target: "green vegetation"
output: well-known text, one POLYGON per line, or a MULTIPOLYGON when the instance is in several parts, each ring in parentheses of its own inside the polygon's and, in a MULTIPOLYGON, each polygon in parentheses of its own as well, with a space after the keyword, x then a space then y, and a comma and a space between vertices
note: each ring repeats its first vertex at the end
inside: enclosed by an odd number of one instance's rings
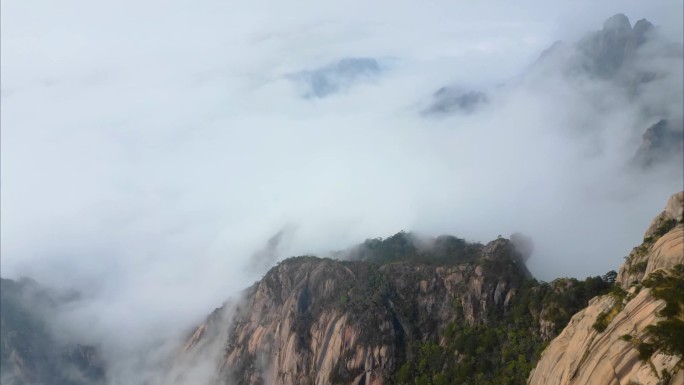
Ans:
POLYGON ((647 267, 648 261, 641 261, 634 264, 629 267, 628 272, 631 274, 639 273, 643 273, 645 272, 647 267))
POLYGON ((655 298, 665 301, 666 307, 657 314, 665 318, 654 325, 650 325, 646 327, 647 336, 650 342, 640 341, 638 347, 641 360, 648 360, 655 352, 660 351, 666 354, 684 357, 684 265, 679 264, 667 272, 660 270, 650 274, 648 278, 642 282, 644 286, 651 289, 651 293, 655 298))
POLYGON ((478 243, 471 243, 459 238, 446 235, 437 237, 433 239, 421 239, 413 234, 402 231, 385 239, 380 238, 369 239, 351 251, 346 255, 347 259, 367 261, 383 264, 406 261, 437 265, 446 265, 472 262, 479 254, 483 246, 478 243))
MULTIPOLYGON (((639 358, 643 361, 648 361, 657 352, 680 357, 679 365, 683 365, 684 349, 684 265, 679 264, 668 271, 659 270, 652 273, 643 281, 643 286, 651 289, 651 295, 656 298, 665 301, 665 306, 657 315, 664 318, 654 325, 650 325, 645 328, 645 334, 640 338, 630 335, 624 335, 620 338, 626 341, 633 341, 639 353, 639 358)), ((669 372, 661 373, 661 380, 672 376, 669 372)))
POLYGON ((663 220, 662 222, 657 228, 654 232, 653 237, 657 239, 658 238, 659 238, 667 233, 677 225, 677 221, 674 219, 669 219, 667 220, 663 220))
POLYGON ((440 338, 410 346, 410 359, 403 363, 397 371, 394 379, 397 384, 426 385, 510 385, 525 384, 530 371, 535 365, 548 341, 543 339, 539 329, 540 318, 553 322, 551 336, 555 336, 567 323, 572 315, 587 305, 589 299, 608 292, 612 286, 599 277, 591 277, 583 281, 572 279, 559 279, 550 284, 531 280, 524 281, 510 305, 509 311, 498 318, 494 317, 486 324, 468 325, 462 321, 451 322, 444 330, 440 338))
MULTIPOLYGON (((621 302, 626 293, 614 284, 617 273, 612 271, 603 276, 589 277, 582 281, 570 278, 558 279, 548 283, 526 278, 527 271, 510 246, 502 242, 483 256, 483 245, 469 243, 454 237, 441 237, 427 241, 416 240, 411 234, 401 232, 386 239, 368 240, 345 256, 352 260, 340 261, 302 257, 287 260, 279 267, 282 271, 308 275, 314 269, 316 278, 299 295, 293 325, 300 339, 299 348, 308 350, 311 326, 323 310, 334 310, 347 316, 350 323, 361 326, 358 342, 366 346, 393 345, 397 369, 389 379, 393 384, 402 385, 513 385, 524 384, 548 342, 562 330, 576 312, 587 306, 589 300, 598 295, 610 294, 621 302), (441 324, 431 311, 444 311, 429 306, 434 297, 446 299, 453 322, 441 324), (462 288, 448 288, 454 297, 448 297, 444 282, 434 277, 442 266, 459 266, 451 273, 457 277, 451 283, 462 288), (474 282, 482 286, 483 293, 490 292, 487 306, 480 308, 479 299, 459 296, 473 290, 474 282), (322 286, 323 281, 335 286, 331 289, 322 286)), ((351 383, 361 372, 347 368, 348 356, 340 359, 330 375, 331 384, 351 383)), ((287 284, 282 275, 270 272, 264 280, 279 302, 287 284)))
POLYGON ((666 307, 658 314, 663 317, 680 317, 684 316, 684 265, 681 264, 674 267, 668 273, 661 270, 651 273, 647 279, 643 281, 643 286, 651 289, 651 292, 654 297, 665 301, 666 307))
POLYGON ((608 313, 604 312, 601 312, 592 326, 594 329, 600 333, 605 331, 607 327, 610 322, 608 313))
MULTIPOLYGON (((626 264, 628 273, 634 275, 638 275, 639 280, 645 272, 648 264, 646 257, 649 253, 654 245, 660 238, 671 230, 677 225, 677 221, 673 219, 665 219, 661 218, 657 226, 651 235, 644 237, 642 244, 634 248, 630 254, 626 257, 627 261, 626 264)), ((634 280, 631 285, 639 284, 638 280, 634 280)))
POLYGON ((684 356, 684 321, 676 318, 671 318, 659 322, 655 325, 651 325, 646 328, 647 332, 652 335, 654 348, 668 355, 673 355, 684 356))
POLYGON ((650 244, 654 243, 661 237, 667 233, 677 225, 677 221, 674 219, 661 219, 659 224, 652 234, 644 238, 644 243, 650 244))
POLYGON ((554 334, 558 334, 567 324, 572 316, 581 309, 587 306, 589 300, 598 295, 601 295, 617 287, 597 276, 587 278, 583 281, 579 281, 575 279, 559 279, 553 282, 553 289, 548 291, 544 296, 542 300, 546 311, 543 317, 545 320, 550 321, 555 325, 554 334))
POLYGON ((637 346, 637 349, 639 353, 639 357, 642 361, 646 361, 650 359, 650 357, 654 354, 656 350, 652 344, 647 343, 643 342, 639 342, 637 346))
POLYGON ((623 309, 624 305, 624 300, 627 296, 627 292, 622 289, 619 286, 615 285, 611 286, 607 294, 614 298, 614 304, 607 312, 603 312, 598 315, 596 321, 592 326, 597 332, 601 333, 605 331, 607 327, 617 314, 623 309))

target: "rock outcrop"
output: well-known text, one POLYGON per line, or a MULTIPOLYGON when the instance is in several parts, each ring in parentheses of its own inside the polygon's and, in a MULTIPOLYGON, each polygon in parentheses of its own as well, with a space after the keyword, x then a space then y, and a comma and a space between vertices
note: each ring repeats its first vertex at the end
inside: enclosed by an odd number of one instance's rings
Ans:
MULTIPOLYGON (((617 284, 628 291, 622 293, 618 289, 610 294, 594 298, 587 308, 577 313, 559 336, 555 338, 544 352, 529 381, 530 385, 545 385, 638 384, 684 384, 684 372, 681 356, 669 355, 657 349, 652 356, 641 357, 635 341, 645 341, 649 339, 648 328, 663 319, 661 311, 666 307, 665 301, 655 298, 651 289, 642 286, 645 277, 656 271, 667 271, 684 262, 684 225, 682 221, 682 211, 684 207, 684 192, 679 192, 671 197, 664 211, 654 219, 646 232, 644 243, 635 249, 620 270, 617 284)), ((681 297, 682 293, 674 293, 681 297)))
MULTIPOLYGON (((268 383, 281 384, 383 384, 398 367, 408 341, 436 337, 442 327, 457 318, 452 304, 455 300, 461 308, 463 321, 470 323, 486 322, 487 314, 495 309, 503 310, 513 294, 515 283, 505 279, 494 281, 486 280, 487 273, 482 266, 465 265, 450 267, 438 267, 399 263, 377 267, 364 262, 344 263, 337 261, 305 258, 285 262, 273 270, 255 287, 247 305, 236 319, 225 359, 224 372, 244 381, 253 382, 262 379, 268 383)), ((491 245, 487 250, 493 255, 497 245, 491 245)))
MULTIPOLYGON (((571 43, 557 41, 542 53, 533 68, 538 69, 555 71, 559 70, 567 75, 580 75, 607 80, 616 80, 626 85, 632 81, 645 82, 651 81, 656 74, 638 71, 636 64, 639 59, 639 51, 647 42, 657 40, 659 44, 661 37, 655 33, 655 27, 647 19, 641 19, 632 26, 628 18, 623 14, 616 14, 605 21, 601 30, 590 32, 577 42, 571 43)), ((649 51, 649 55, 667 56, 677 51, 674 47, 662 43, 662 47, 649 51)))
POLYGON ((263 278, 244 293, 244 298, 230 311, 216 313, 189 335, 178 362, 209 362, 214 368, 213 377, 197 377, 187 371, 192 365, 176 365, 166 384, 268 384, 279 385, 310 384, 366 384, 412 383, 420 376, 431 378, 478 375, 495 383, 506 378, 523 382, 537 358, 542 344, 557 335, 574 313, 585 306, 594 293, 603 291, 610 285, 597 276, 582 282, 572 279, 559 279, 549 284, 533 280, 523 261, 531 251, 531 240, 517 235, 518 244, 502 237, 484 245, 472 244, 448 235, 427 240, 402 232, 386 239, 373 239, 338 255, 348 259, 338 260, 306 256, 287 259, 270 270, 263 278), (521 361, 513 366, 505 364, 508 358, 521 361), (481 348, 492 356, 483 360, 481 348), (436 364, 416 364, 429 360, 436 364))
POLYGON ((441 383, 448 379, 470 384, 527 383, 534 385, 624 384, 663 385, 683 383, 684 373, 680 347, 664 345, 654 331, 666 321, 679 325, 684 318, 679 301, 684 278, 684 191, 671 196, 664 211, 655 218, 645 233, 644 242, 632 252, 618 274, 613 271, 601 277, 588 278, 583 282, 568 277, 548 283, 533 280, 523 263, 527 256, 519 249, 532 250, 530 239, 516 237, 516 243, 500 237, 486 245, 471 244, 448 235, 427 240, 402 232, 386 239, 373 239, 338 255, 348 260, 338 260, 308 256, 285 259, 245 292, 242 300, 217 310, 187 338, 179 362, 206 362, 201 383, 189 370, 193 365, 177 366, 169 384, 363 385, 441 383), (675 283, 667 294, 662 283, 675 283), (545 342, 552 341, 540 355, 545 342))
MULTIPOLYGON (((639 119, 633 127, 625 127, 625 130, 633 130, 630 135, 641 135, 642 139, 629 154, 630 165, 642 170, 669 165, 679 166, 684 160, 684 131, 681 106, 683 93, 681 75, 682 63, 684 59, 684 48, 680 42, 672 42, 647 20, 641 19, 632 26, 628 18, 622 14, 617 14, 605 21, 602 29, 588 33, 577 42, 557 42, 543 52, 524 77, 531 85, 554 90, 559 84, 548 79, 562 80, 564 84, 582 93, 585 100, 594 100, 598 106, 609 93, 614 100, 622 99, 637 106, 640 112, 639 119), (672 91, 666 99, 653 96, 672 91)), ((595 125, 591 124, 579 126, 579 130, 595 125)))
POLYGON ((456 112, 465 113, 472 113, 483 105, 487 103, 487 97, 484 93, 476 91, 471 91, 465 92, 455 87, 443 87, 434 92, 431 105, 422 112, 427 115, 440 114, 448 114, 456 112))
POLYGON ((627 257, 619 272, 617 281, 624 290, 628 290, 631 285, 639 282, 648 274, 658 269, 667 269, 677 264, 684 263, 682 252, 684 248, 682 230, 682 223, 684 203, 684 192, 680 192, 670 197, 664 210, 652 220, 644 235, 644 242, 639 246, 635 247, 627 257))
POLYGON ((634 160, 636 164, 644 168, 650 167, 656 164, 675 157, 681 158, 684 151, 684 128, 682 122, 674 123, 669 120, 661 119, 646 130, 642 137, 642 142, 635 155, 634 160))
MULTIPOLYGON (((218 373, 218 380, 248 384, 385 384, 411 354, 409 344, 430 340, 439 341, 445 326, 454 321, 467 325, 485 325, 505 312, 520 285, 528 273, 510 241, 502 238, 477 248, 475 259, 436 264, 420 263, 400 259, 392 263, 381 264, 369 261, 343 261, 310 257, 299 257, 286 260, 270 270, 264 278, 245 292, 244 300, 236 306, 218 373)), ((185 354, 191 356, 203 350, 202 345, 215 325, 211 319, 197 328, 184 346, 185 354)), ((369 257, 367 250, 357 256, 369 257)), ((396 242, 406 237, 401 232, 396 242)), ((219 335, 214 331, 212 339, 219 335)))
POLYGON ((638 48, 646 42, 648 35, 653 30, 653 25, 648 21, 644 19, 637 21, 633 28, 628 18, 623 14, 616 14, 605 21, 602 29, 585 36, 577 45, 577 50, 583 54, 583 66, 586 71, 594 75, 602 77, 612 77, 626 64, 632 59, 638 48))

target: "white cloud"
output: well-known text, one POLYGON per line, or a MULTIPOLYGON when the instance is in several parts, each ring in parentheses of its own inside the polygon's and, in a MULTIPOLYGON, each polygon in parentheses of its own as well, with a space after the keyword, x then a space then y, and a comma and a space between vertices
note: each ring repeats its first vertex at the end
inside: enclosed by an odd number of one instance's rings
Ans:
POLYGON ((590 100, 586 95, 613 90, 606 84, 569 85, 563 81, 495 88, 521 73, 551 42, 597 28, 612 12, 625 12, 635 21, 645 15, 670 36, 681 37, 681 5, 670 2, 602 2, 597 11, 589 1, 556 6, 539 0, 521 4, 434 1, 324 2, 119 2, 108 5, 75 0, 61 3, 4 1, 2 12, 2 269, 5 276, 29 275, 47 284, 78 287, 90 301, 78 314, 89 321, 93 341, 105 336, 125 353, 148 346, 188 326, 259 276, 244 276, 248 257, 285 225, 298 226, 286 254, 321 253, 406 229, 430 234, 447 233, 484 242, 519 230, 533 237, 537 248, 530 262, 533 272, 547 280, 561 275, 586 276, 616 268, 669 195, 682 187, 681 169, 664 167, 647 176, 624 168, 644 127, 638 121, 638 106, 624 100, 590 100), (318 100, 302 99, 286 74, 316 68, 346 57, 372 57, 389 66, 376 80, 318 100), (427 120, 419 114, 421 105, 439 87, 451 84, 493 92, 492 103, 474 115, 427 120))

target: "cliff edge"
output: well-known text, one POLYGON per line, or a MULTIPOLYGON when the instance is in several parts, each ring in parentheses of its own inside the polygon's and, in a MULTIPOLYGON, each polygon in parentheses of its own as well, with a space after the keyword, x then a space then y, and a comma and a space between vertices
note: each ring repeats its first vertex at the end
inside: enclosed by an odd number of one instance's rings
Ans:
POLYGON ((655 385, 684 384, 684 373, 681 353, 666 344, 681 344, 684 311, 682 287, 684 276, 681 266, 684 262, 684 224, 682 218, 684 207, 684 192, 679 192, 670 198, 664 211, 655 218, 645 233, 643 243, 634 249, 620 269, 615 289, 611 293, 594 298, 586 308, 575 315, 558 337, 554 339, 544 352, 529 380, 529 385, 620 385, 625 384, 655 385), (662 327, 669 325, 671 335, 662 335, 662 327))

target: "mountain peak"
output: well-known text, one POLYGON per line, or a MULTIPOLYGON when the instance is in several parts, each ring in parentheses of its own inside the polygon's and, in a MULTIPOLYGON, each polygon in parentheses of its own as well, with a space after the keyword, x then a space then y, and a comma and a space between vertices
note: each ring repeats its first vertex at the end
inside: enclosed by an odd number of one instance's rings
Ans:
POLYGON ((653 220, 641 245, 634 248, 621 268, 614 286, 607 295, 600 295, 591 300, 586 308, 573 316, 572 321, 546 349, 527 383, 533 385, 621 384, 626 383, 653 384, 680 384, 684 382, 684 373, 681 369, 681 348, 669 344, 681 341, 680 335, 673 333, 681 331, 681 319, 684 315, 681 307, 668 298, 682 298, 684 251, 681 244, 684 239, 684 225, 681 220, 684 209, 684 190, 670 197, 664 211, 653 220), (668 325, 674 325, 672 334, 666 330, 668 325), (666 306, 676 310, 665 311, 666 306))
POLYGON ((604 22, 603 27, 603 31, 624 31, 628 32, 631 31, 632 27, 628 17, 621 13, 619 13, 609 18, 604 22))
MULTIPOLYGON (((629 19, 626 15, 619 13, 605 20, 602 29, 590 32, 577 42, 568 44, 555 43, 541 54, 538 62, 545 63, 539 68, 554 70, 561 69, 561 73, 572 75, 582 75, 599 78, 615 80, 625 86, 630 87, 647 82, 651 77, 634 67, 638 49, 649 40, 664 41, 662 36, 651 35, 654 29, 653 24, 645 19, 641 19, 632 27, 629 19)), ((666 50, 651 51, 649 55, 667 55, 666 50)))
POLYGON ((633 29, 634 33, 641 34, 642 34, 650 30, 654 27, 654 25, 646 19, 640 19, 634 24, 633 29))

